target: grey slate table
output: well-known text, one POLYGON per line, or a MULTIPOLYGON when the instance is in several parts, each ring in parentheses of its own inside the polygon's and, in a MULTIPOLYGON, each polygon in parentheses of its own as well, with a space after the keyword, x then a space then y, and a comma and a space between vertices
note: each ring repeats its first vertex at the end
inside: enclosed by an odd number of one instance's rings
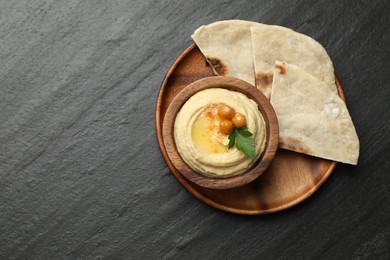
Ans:
POLYGON ((0 8, 0 259, 306 259, 390 259, 390 35, 390 1, 276 1, 83 1, 79 0, 61 1, 11 1, 1 0, 0 8), (182 187, 169 171, 159 151, 155 131, 155 102, 163 77, 174 60, 191 42, 190 35, 198 26, 222 19, 241 19, 285 26, 311 36, 323 44, 331 57, 346 94, 347 102, 361 142, 361 156, 357 167, 340 164, 322 187, 306 201, 286 211, 264 216, 240 216, 216 210, 197 200, 182 187))

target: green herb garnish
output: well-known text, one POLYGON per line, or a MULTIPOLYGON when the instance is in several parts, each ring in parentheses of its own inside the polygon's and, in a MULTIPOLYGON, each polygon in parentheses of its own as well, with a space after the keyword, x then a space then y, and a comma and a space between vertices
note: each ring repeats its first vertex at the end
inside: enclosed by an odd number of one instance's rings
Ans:
POLYGON ((256 143, 254 139, 250 138, 253 134, 251 133, 247 127, 242 127, 240 128, 234 128, 232 132, 229 135, 229 148, 232 148, 235 144, 237 148, 237 149, 242 151, 243 153, 249 157, 254 157, 255 155, 255 151, 254 149, 256 145, 256 143))

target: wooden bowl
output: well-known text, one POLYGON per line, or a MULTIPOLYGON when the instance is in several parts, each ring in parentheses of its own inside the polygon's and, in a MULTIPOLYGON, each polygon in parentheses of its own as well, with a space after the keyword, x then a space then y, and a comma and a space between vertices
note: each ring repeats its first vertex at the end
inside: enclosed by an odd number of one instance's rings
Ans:
POLYGON ((204 78, 192 83, 179 92, 171 102, 166 112, 163 122, 163 140, 169 159, 178 171, 188 180, 200 186, 213 189, 228 189, 242 186, 251 182, 260 176, 268 167, 276 152, 278 145, 279 129, 276 115, 272 106, 267 98, 253 86, 246 82, 233 77, 223 76, 215 76, 204 78), (265 122, 267 134, 265 148, 260 157, 250 169, 239 175, 226 178, 215 178, 209 177, 195 171, 188 166, 181 157, 176 148, 174 137, 174 124, 177 114, 188 99, 196 93, 209 88, 222 88, 243 93, 249 98, 256 102, 265 122))

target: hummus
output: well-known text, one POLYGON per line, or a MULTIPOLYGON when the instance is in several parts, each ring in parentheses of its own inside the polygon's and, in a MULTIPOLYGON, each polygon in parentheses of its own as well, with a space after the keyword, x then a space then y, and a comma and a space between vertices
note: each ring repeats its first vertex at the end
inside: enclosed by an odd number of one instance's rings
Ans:
POLYGON ((241 174, 251 167, 254 163, 261 155, 264 149, 266 141, 266 129, 264 120, 255 102, 241 93, 220 88, 213 88, 201 91, 192 96, 183 106, 176 117, 174 125, 174 137, 177 149, 183 160, 194 170, 204 175, 211 177, 225 178, 241 174), (257 144, 255 148, 255 156, 252 158, 248 157, 234 146, 228 149, 228 135, 224 134, 219 131, 219 124, 220 120, 216 112, 222 103, 231 107, 236 111, 246 116, 247 122, 247 126, 257 144))

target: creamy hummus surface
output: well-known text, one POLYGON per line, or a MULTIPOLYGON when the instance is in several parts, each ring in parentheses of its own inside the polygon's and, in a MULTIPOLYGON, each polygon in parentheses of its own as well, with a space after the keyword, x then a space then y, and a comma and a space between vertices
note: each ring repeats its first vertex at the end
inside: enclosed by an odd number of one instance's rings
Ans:
POLYGON ((214 88, 201 91, 192 96, 183 106, 177 115, 174 126, 174 135, 175 141, 178 151, 182 158, 193 170, 210 177, 225 178, 241 174, 251 167, 260 156, 264 149, 266 141, 266 129, 264 120, 255 102, 241 93, 221 88, 214 88), (228 148, 228 135, 224 134, 219 131, 219 122, 221 121, 217 113, 218 107, 223 104, 228 105, 238 112, 246 116, 247 122, 247 126, 257 144, 255 148, 255 155, 252 159, 246 155, 235 147, 228 148))

